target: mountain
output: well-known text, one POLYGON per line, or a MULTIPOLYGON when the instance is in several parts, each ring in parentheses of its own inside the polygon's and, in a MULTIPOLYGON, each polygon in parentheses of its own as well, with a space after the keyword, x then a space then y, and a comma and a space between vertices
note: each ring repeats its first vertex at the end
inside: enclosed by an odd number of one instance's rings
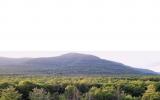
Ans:
POLYGON ((103 59, 100 58, 92 55, 75 53, 69 53, 60 56, 54 57, 50 57, 32 58, 7 58, 1 57, 0 60, 0 74, 43 74, 47 74, 73 75, 106 75, 133 74, 141 74, 139 75, 146 74, 156 74, 156 73, 150 70, 134 68, 123 64, 121 63, 116 62, 103 59))
POLYGON ((144 69, 136 68, 137 70, 144 73, 145 74, 158 74, 158 73, 148 69, 144 69))

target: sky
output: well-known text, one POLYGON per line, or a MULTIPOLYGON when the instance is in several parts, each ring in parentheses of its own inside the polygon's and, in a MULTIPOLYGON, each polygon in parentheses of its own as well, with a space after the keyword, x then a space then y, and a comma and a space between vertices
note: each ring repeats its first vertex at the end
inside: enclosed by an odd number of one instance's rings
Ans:
MULTIPOLYGON (((159 44, 160 42, 159 36, 160 37, 160 1, 158 0, 0 0, 0 51, 5 52, 21 52, 25 51, 30 52, 38 51, 38 52, 73 51, 124 51, 146 51, 144 52, 150 51, 150 52, 154 51, 159 52, 160 48, 159 44)), ((139 62, 137 57, 130 57, 136 61, 132 61, 131 65, 141 66, 141 64, 145 66, 148 61, 148 56, 143 58, 142 62, 146 61, 146 63, 137 64, 139 62)), ((159 59, 156 55, 155 62, 159 59)), ((0 54, 3 56, 5 54, 0 54)), ((29 53, 23 54, 25 55, 29 53)), ((149 65, 153 63, 151 62, 149 65)))

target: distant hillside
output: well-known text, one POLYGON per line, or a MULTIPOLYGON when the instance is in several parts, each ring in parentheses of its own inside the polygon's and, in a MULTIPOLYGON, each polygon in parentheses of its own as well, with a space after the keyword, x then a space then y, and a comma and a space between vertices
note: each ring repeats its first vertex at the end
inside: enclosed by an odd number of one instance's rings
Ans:
POLYGON ((60 56, 54 57, 50 57, 32 58, 17 58, 19 59, 13 58, 5 58, 1 57, 0 60, 0 74, 51 74, 56 75, 54 74, 67 75, 108 75, 127 74, 156 74, 156 73, 150 70, 134 68, 123 64, 103 59, 100 58, 92 55, 83 54, 75 53, 69 53, 60 56))

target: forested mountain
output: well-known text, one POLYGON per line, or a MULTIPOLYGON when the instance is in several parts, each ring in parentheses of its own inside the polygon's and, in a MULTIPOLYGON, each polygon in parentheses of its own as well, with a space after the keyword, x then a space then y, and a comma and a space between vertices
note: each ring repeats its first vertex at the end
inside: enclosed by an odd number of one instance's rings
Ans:
POLYGON ((68 75, 107 75, 128 74, 156 74, 156 73, 150 70, 134 68, 123 64, 103 59, 100 58, 92 55, 83 54, 75 53, 70 53, 55 57, 50 57, 32 58, 7 58, 1 57, 0 60, 0 74, 49 74, 68 75))

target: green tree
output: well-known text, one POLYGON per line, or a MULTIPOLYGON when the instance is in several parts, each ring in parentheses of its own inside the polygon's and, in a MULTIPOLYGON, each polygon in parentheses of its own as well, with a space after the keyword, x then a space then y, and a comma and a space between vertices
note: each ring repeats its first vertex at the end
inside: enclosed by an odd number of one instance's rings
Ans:
POLYGON ((66 100, 66 99, 65 95, 59 95, 59 100, 66 100))
POLYGON ((145 91, 145 87, 144 84, 137 81, 134 83, 130 83, 124 84, 120 87, 122 91, 123 91, 127 94, 129 94, 134 97, 137 97, 142 96, 145 91))
POLYGON ((139 98, 133 97, 130 95, 124 95, 126 96, 122 97, 122 100, 139 100, 139 98))
POLYGON ((77 88, 74 86, 70 85, 66 87, 65 90, 65 95, 67 100, 78 100, 79 98, 79 92, 77 88))
POLYGON ((32 92, 29 93, 29 96, 30 100, 51 100, 51 96, 49 92, 48 94, 44 89, 40 88, 42 89, 34 88, 32 92))
POLYGON ((22 94, 22 99, 28 99, 29 95, 29 92, 33 90, 34 88, 39 87, 39 86, 29 81, 20 81, 17 87, 18 91, 22 94))
POLYGON ((16 91, 14 87, 10 87, 6 89, 4 89, 2 90, 0 100, 20 100, 21 98, 21 94, 18 93, 18 91, 16 91))
POLYGON ((115 89, 112 88, 114 87, 110 87, 100 88, 92 87, 89 92, 88 95, 87 99, 88 98, 87 100, 117 100, 117 97, 115 89))
POLYGON ((148 86, 147 89, 142 98, 142 100, 160 100, 160 93, 155 91, 157 90, 156 89, 154 85, 152 84, 148 86))
POLYGON ((88 84, 80 83, 82 84, 78 84, 77 86, 78 90, 82 93, 85 93, 89 91, 89 89, 90 89, 88 84))

